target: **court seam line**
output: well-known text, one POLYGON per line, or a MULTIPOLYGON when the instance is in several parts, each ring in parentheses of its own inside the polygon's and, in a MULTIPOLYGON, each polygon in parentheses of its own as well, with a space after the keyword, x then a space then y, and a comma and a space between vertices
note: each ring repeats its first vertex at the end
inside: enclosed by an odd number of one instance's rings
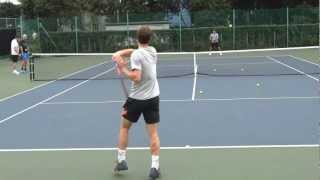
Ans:
POLYGON ((38 106, 59 96, 68 92, 75 88, 80 86, 88 82, 93 79, 105 74, 109 72, 115 68, 110 68, 110 69, 104 72, 94 76, 89 79, 76 84, 76 85, 73 86, 58 93, 46 99, 24 109, 16 113, 1 120, 0 119, 0 124, 1 124, 21 114, 29 110, 33 109, 38 106))
MULTIPOLYGON (((255 149, 276 148, 307 148, 320 147, 320 145, 318 144, 304 144, 300 145, 249 145, 229 146, 189 146, 189 145, 177 147, 160 147, 161 150, 188 150, 215 149, 255 149)), ((118 149, 118 148, 114 147, 116 148, 51 148, 45 149, 47 148, 41 149, 0 149, 0 152, 46 152, 67 151, 114 151, 118 149)), ((149 147, 129 147, 128 150, 148 150, 151 148, 149 147)))
MULTIPOLYGON (((276 97, 256 98, 213 98, 203 99, 201 98, 192 100, 188 99, 176 99, 160 100, 160 102, 182 102, 205 101, 233 101, 252 100, 286 100, 305 99, 320 99, 320 97, 316 96, 311 96, 307 97, 276 97)), ((126 101, 124 100, 112 100, 108 101, 75 101, 53 102, 49 102, 41 103, 44 105, 54 105, 73 104, 103 104, 122 103, 126 101)))
POLYGON ((319 79, 304 72, 300 70, 290 66, 290 65, 284 63, 270 56, 266 56, 267 58, 280 64, 295 71, 297 71, 297 72, 302 74, 318 82, 319 82, 319 79))
POLYGON ((52 81, 46 82, 48 83, 41 84, 37 86, 32 88, 18 93, 4 98, 0 99, 0 103, 15 97, 21 95, 22 95, 35 90, 40 88, 43 87, 47 86, 53 83, 58 81, 60 79, 66 78, 68 77, 84 71, 86 71, 99 66, 103 64, 108 63, 106 60, 105 62, 97 64, 98 65, 91 66, 86 68, 72 73, 64 76, 58 79, 52 81))

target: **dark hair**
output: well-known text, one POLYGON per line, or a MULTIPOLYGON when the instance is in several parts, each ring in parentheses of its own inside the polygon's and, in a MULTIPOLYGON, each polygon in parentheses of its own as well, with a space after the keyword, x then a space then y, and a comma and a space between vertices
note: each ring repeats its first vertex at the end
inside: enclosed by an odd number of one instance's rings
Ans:
POLYGON ((150 40, 152 35, 153 34, 151 28, 150 30, 149 26, 143 26, 139 28, 137 32, 137 34, 138 42, 142 44, 146 44, 149 43, 150 40))

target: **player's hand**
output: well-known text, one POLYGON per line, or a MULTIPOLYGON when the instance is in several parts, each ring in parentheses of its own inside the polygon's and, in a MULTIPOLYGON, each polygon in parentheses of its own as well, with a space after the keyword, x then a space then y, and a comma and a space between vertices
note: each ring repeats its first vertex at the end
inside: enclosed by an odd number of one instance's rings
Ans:
POLYGON ((123 59, 123 57, 116 53, 115 53, 112 58, 113 61, 116 62, 118 70, 121 72, 123 72, 126 68, 127 70, 127 64, 128 64, 126 60, 123 59))

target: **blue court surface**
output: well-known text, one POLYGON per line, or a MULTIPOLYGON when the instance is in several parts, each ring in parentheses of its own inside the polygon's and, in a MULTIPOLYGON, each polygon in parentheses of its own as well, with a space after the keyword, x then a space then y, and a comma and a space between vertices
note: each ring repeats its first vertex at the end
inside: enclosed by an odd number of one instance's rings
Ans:
MULTIPOLYGON (((267 151, 277 147, 275 154, 281 152, 288 155, 292 151, 300 148, 310 150, 308 156, 310 161, 303 162, 308 168, 306 173, 299 174, 289 167, 285 168, 281 171, 275 171, 274 179, 288 178, 292 179, 301 178, 317 178, 316 171, 317 151, 319 140, 319 119, 320 115, 319 74, 305 72, 305 67, 320 68, 317 64, 295 57, 282 55, 278 56, 263 57, 262 62, 266 64, 272 61, 279 69, 288 69, 297 73, 296 75, 222 76, 212 76, 200 75, 159 79, 161 95, 160 110, 161 118, 160 129, 161 145, 165 154, 175 150, 187 150, 200 157, 202 149, 205 157, 218 156, 220 150, 235 150, 244 151, 245 156, 253 167, 261 164, 250 159, 250 152, 260 148, 267 151)), ((90 150, 107 151, 114 150, 117 144, 121 107, 125 99, 118 78, 107 80, 60 80, 49 82, 39 87, 0 102, 0 153, 55 152, 90 150)), ((133 149, 144 151, 148 149, 148 141, 142 117, 131 131, 129 146, 133 149)), ((178 179, 197 179, 202 176, 195 170, 191 170, 192 174, 187 178, 180 175, 178 179)), ((252 179, 259 177, 266 180, 273 176, 250 173, 246 177, 252 179)), ((247 63, 251 58, 243 57, 237 57, 237 63, 247 63)), ((170 179, 176 176, 168 173, 162 179, 170 179)), ((74 179, 78 176, 68 174, 62 177, 74 179)), ((235 63, 230 59, 226 58, 221 63, 235 63)), ((264 158, 275 156, 263 153, 257 157, 265 156, 264 158)), ((16 177, 7 173, 7 179, 15 179, 16 177)), ((283 163, 289 165, 293 159, 287 161, 282 159, 283 163)), ((227 175, 219 175, 221 179, 229 179, 227 175)), ((202 177, 216 177, 209 174, 202 177)), ((201 169, 202 164, 194 166, 201 169)), ((103 175, 96 179, 105 179, 103 175)), ((34 175, 35 180, 41 177, 34 175)), ((132 156, 139 152, 133 151, 132 156)), ((246 179, 244 176, 237 179, 246 179)), ((132 179, 138 178, 133 175, 132 179)), ((266 171, 271 173, 270 169, 266 171)))

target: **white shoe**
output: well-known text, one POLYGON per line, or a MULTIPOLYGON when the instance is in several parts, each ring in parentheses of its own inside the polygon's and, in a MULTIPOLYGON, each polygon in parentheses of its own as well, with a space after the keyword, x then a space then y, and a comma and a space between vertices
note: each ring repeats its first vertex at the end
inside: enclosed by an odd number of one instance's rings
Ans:
POLYGON ((13 74, 18 75, 20 74, 17 70, 13 70, 13 74))

